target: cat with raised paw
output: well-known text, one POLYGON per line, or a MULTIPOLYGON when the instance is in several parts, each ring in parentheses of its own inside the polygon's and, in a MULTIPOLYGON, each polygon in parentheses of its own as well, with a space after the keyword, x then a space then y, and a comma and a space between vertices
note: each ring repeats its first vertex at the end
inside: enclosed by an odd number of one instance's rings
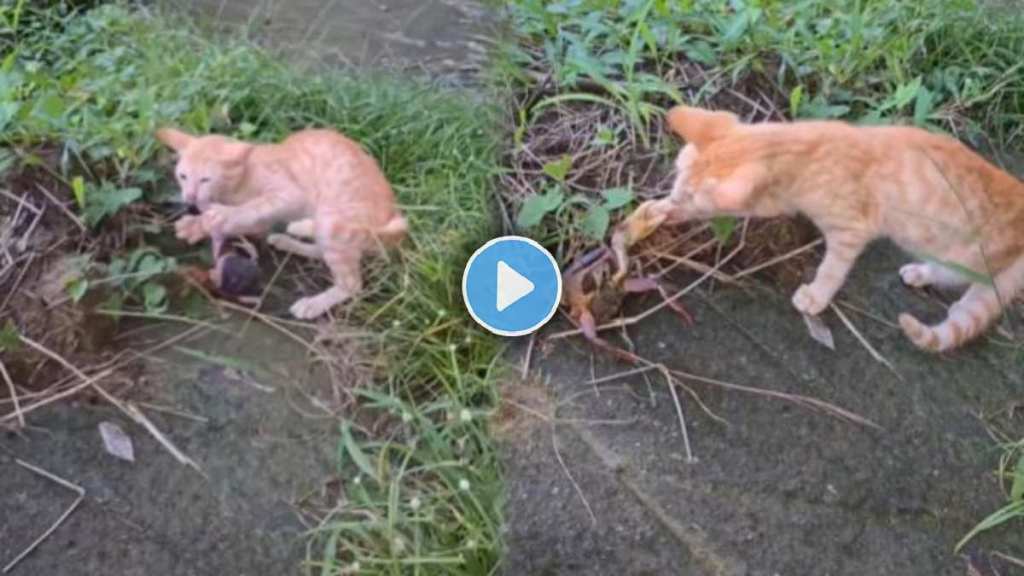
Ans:
POLYGON ((810 283, 802 285, 791 298, 797 311, 816 316, 829 305, 864 248, 876 238, 888 238, 919 260, 899 268, 900 279, 909 286, 968 286, 942 322, 931 326, 904 312, 898 319, 904 334, 919 348, 939 352, 953 349, 981 335, 1024 287, 1024 184, 953 138, 905 126, 858 126, 840 121, 813 121, 745 123, 732 113, 677 105, 666 115, 669 128, 687 142, 677 158, 674 186, 668 197, 643 203, 619 228, 632 244, 664 222, 703 219, 717 216, 770 217, 803 213, 821 230, 826 243, 825 255, 810 283))
POLYGON ((324 260, 333 275, 334 285, 319 294, 298 299, 289 310, 298 319, 313 319, 360 293, 363 284, 360 266, 363 254, 398 244, 408 231, 407 222, 398 209, 394 193, 375 159, 356 143, 336 131, 324 129, 302 130, 275 144, 250 143, 220 135, 194 136, 173 128, 158 129, 156 138, 178 153, 175 173, 184 203, 198 207, 200 214, 183 216, 176 223, 176 236, 192 244, 210 237, 216 254, 227 237, 266 234, 275 223, 287 223, 287 234, 272 234, 266 239, 273 247, 309 258, 324 260))

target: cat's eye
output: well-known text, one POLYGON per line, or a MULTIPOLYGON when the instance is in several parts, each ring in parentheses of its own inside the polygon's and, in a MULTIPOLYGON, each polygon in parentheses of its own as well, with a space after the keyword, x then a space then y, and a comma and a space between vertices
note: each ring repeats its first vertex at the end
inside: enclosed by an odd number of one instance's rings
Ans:
POLYGON ((200 178, 199 183, 202 184, 207 183, 211 180, 210 179, 209 177, 202 177, 204 178, 200 178))
POLYGON ((180 173, 179 172, 178 177, 183 181, 187 180, 187 175, 184 173, 180 173))

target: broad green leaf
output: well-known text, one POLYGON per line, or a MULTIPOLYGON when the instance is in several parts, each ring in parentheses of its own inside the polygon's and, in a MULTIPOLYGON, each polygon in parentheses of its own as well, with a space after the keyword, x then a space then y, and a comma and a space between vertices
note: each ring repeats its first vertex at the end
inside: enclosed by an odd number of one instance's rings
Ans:
POLYGON ((538 225, 543 219, 545 215, 558 209, 562 204, 564 200, 564 195, 560 188, 554 187, 544 194, 532 196, 525 201, 521 207, 518 215, 516 221, 517 226, 521 228, 529 228, 538 225))
POLYGON ((167 307, 167 291, 165 287, 158 283, 154 282, 149 282, 143 285, 144 308, 150 313, 161 313, 165 311, 167 307))
POLYGON ((592 142, 593 146, 603 147, 614 143, 615 139, 615 132, 607 127, 602 127, 597 132, 592 142))
POLYGON ((720 243, 725 244, 729 241, 737 225, 737 219, 730 216, 712 218, 710 224, 713 232, 716 238, 720 243))
POLYGON ((633 193, 631 189, 627 187, 617 187, 606 190, 602 193, 604 198, 604 207, 610 210, 614 210, 622 207, 630 203, 633 199, 633 193))
POLYGON ((721 38, 724 43, 731 44, 740 39, 746 31, 750 21, 749 13, 745 10, 739 10, 733 17, 722 33, 721 38))
POLYGON ((919 76, 912 81, 898 87, 895 93, 891 96, 879 107, 879 111, 885 111, 890 109, 894 109, 898 110, 902 109, 917 97, 919 91, 922 87, 922 78, 919 76))
POLYGON ((555 180, 560 183, 564 183, 566 177, 572 166, 572 158, 568 155, 564 155, 559 160, 546 163, 543 167, 543 172, 555 180))
POLYGON ((684 53, 687 58, 697 63, 708 66, 712 66, 716 64, 718 59, 717 54, 713 47, 705 41, 698 40, 687 45, 684 49, 684 53))
POLYGON ((115 214, 124 207, 140 199, 143 194, 141 189, 132 187, 126 188, 116 188, 107 182, 100 189, 95 191, 88 200, 83 212, 86 222, 90 226, 96 226, 104 219, 115 214))
POLYGON ((16 102, 0 102, 0 132, 4 131, 19 112, 21 106, 16 102))
POLYGON ((819 95, 812 101, 804 104, 798 115, 804 117, 818 119, 824 119, 839 118, 847 114, 850 110, 849 106, 843 105, 832 105, 819 95))
POLYGON ((921 87, 917 94, 917 98, 915 102, 914 117, 914 123, 918 126, 924 126, 927 120, 931 114, 934 102, 934 94, 925 87, 921 87))
POLYGON ((581 223, 581 230, 589 237, 596 240, 602 239, 607 231, 610 221, 610 215, 608 209, 600 205, 594 205, 589 210, 581 223))
POLYGON ((81 300, 87 292, 89 287, 89 283, 87 279, 83 278, 76 278, 67 283, 65 288, 72 301, 76 303, 80 302, 81 300))
POLYGON ((58 120, 63 116, 65 109, 65 104, 62 98, 57 93, 48 93, 41 96, 36 102, 33 112, 35 115, 54 120, 58 120))

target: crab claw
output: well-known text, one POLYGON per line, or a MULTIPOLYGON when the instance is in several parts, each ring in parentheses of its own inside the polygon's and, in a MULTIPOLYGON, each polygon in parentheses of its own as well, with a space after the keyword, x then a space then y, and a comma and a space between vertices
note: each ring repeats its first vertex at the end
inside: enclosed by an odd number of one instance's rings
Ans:
POLYGON ((587 309, 585 309, 580 312, 578 321, 580 329, 588 340, 593 342, 598 340, 596 326, 596 321, 592 313, 587 309))
POLYGON ((667 198, 661 200, 650 200, 643 203, 625 220, 617 226, 611 242, 617 265, 617 272, 613 280, 620 283, 628 271, 628 248, 650 235, 668 218, 670 210, 667 198))

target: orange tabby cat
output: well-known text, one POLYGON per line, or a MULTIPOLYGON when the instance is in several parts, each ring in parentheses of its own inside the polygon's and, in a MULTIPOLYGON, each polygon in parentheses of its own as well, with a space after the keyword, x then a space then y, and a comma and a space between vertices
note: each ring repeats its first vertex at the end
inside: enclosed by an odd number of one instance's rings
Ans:
POLYGON ((939 325, 926 326, 909 314, 900 314, 899 321, 906 336, 922 349, 946 352, 980 335, 1024 286, 1024 185, 954 139, 911 127, 860 127, 837 121, 746 124, 730 113, 677 106, 666 116, 671 129, 688 142, 675 161, 678 172, 670 196, 644 203, 622 224, 627 237, 636 242, 666 220, 694 219, 722 215, 768 217, 803 212, 823 232, 827 250, 812 282, 799 287, 791 301, 804 314, 816 315, 824 310, 842 285, 858 256, 873 239, 887 237, 922 260, 900 268, 901 279, 910 286, 943 285, 970 285, 939 325))
POLYGON ((177 236, 193 244, 210 235, 216 249, 225 237, 266 233, 275 222, 289 222, 286 234, 273 234, 267 239, 272 246, 311 258, 322 258, 331 270, 335 284, 318 295, 299 299, 289 309, 296 318, 307 319, 316 317, 358 293, 362 287, 360 263, 363 253, 371 249, 400 241, 407 231, 407 223, 396 207, 394 193, 375 160, 357 144, 332 130, 306 130, 294 133, 279 144, 253 144, 218 135, 196 137, 169 127, 157 131, 157 138, 180 154, 175 171, 184 201, 200 208, 200 216, 183 216, 176 224, 177 236), (312 243, 299 240, 292 236, 314 239, 312 243))

